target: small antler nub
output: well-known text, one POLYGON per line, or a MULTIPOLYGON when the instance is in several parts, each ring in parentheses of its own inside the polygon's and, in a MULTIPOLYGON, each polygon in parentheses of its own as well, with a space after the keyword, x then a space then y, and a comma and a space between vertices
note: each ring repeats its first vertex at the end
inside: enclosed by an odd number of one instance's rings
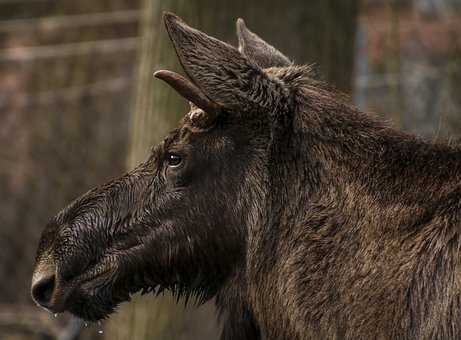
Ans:
POLYGON ((165 70, 159 70, 154 73, 154 76, 166 82, 167 83, 186 99, 204 111, 207 115, 207 121, 213 121, 219 113, 219 106, 204 95, 200 89, 188 79, 177 73, 171 71, 165 70))

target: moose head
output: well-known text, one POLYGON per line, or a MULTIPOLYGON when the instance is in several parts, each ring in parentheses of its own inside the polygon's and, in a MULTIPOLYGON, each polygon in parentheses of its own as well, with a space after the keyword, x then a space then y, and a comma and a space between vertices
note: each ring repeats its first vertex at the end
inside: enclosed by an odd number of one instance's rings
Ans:
POLYGON ((73 202, 50 221, 42 235, 38 249, 31 290, 33 298, 38 304, 55 313, 68 311, 86 320, 94 321, 106 317, 122 302, 129 300, 131 294, 140 291, 148 292, 169 289, 181 296, 194 296, 203 301, 212 298, 245 264, 249 241, 248 230, 258 225, 265 214, 270 187, 268 171, 273 161, 270 155, 284 125, 290 124, 290 111, 293 107, 294 94, 308 69, 293 66, 289 59, 249 30, 240 18, 237 23, 239 50, 188 26, 175 15, 166 13, 163 20, 187 77, 165 70, 156 72, 155 76, 165 81, 190 102, 191 109, 163 142, 153 148, 149 158, 130 172, 88 192, 73 202))

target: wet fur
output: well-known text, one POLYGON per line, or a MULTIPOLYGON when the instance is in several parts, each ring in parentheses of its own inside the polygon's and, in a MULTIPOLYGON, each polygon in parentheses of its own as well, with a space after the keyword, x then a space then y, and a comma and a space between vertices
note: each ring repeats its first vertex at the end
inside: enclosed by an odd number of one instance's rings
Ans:
POLYGON ((348 105, 341 96, 312 78, 310 68, 290 65, 262 69, 268 64, 270 48, 260 56, 263 63, 258 67, 258 55, 253 48, 250 59, 229 46, 190 28, 173 17, 166 17, 167 26, 186 72, 208 97, 225 108, 213 127, 205 129, 195 127, 186 116, 181 123, 153 152, 149 160, 127 175, 88 193, 55 218, 43 236, 37 263, 48 254, 60 265, 62 276, 72 278, 108 257, 116 266, 115 275, 105 279, 105 289, 77 290, 70 310, 89 319, 103 317, 131 293, 138 290, 172 289, 178 295, 199 297, 202 302, 215 296, 223 325, 223 340, 244 339, 461 339, 460 215, 461 211, 461 151, 458 147, 432 143, 397 131, 348 105), (165 152, 190 148, 188 169, 170 174, 164 164, 165 152), (213 57, 228 68, 226 72, 212 61, 213 57), (77 301, 85 301, 83 309, 77 301))

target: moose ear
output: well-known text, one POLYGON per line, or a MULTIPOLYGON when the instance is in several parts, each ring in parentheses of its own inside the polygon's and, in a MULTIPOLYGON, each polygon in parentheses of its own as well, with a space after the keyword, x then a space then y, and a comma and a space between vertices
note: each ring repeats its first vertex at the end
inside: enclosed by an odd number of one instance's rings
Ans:
POLYGON ((239 44, 239 51, 249 59, 256 63, 260 68, 279 67, 289 66, 293 64, 287 57, 271 45, 266 42, 247 28, 243 19, 239 18, 236 25, 239 44))
POLYGON ((166 28, 175 48, 176 52, 185 71, 194 84, 198 86, 205 96, 222 108, 244 110, 252 109, 256 107, 272 107, 270 101, 277 97, 277 92, 283 92, 281 82, 271 78, 257 65, 243 55, 234 47, 188 26, 178 17, 170 13, 164 13, 164 20, 166 28))

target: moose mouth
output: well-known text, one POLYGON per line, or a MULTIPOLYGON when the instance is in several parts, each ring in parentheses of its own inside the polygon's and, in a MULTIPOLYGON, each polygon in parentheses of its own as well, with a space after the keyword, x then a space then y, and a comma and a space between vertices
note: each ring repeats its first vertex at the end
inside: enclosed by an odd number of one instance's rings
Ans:
POLYGON ((142 289, 147 292, 149 289, 141 284, 136 278, 123 273, 120 269, 120 261, 113 257, 106 257, 95 265, 91 266, 81 274, 70 279, 65 279, 59 274, 59 270, 55 270, 50 274, 46 274, 46 271, 41 272, 40 269, 34 274, 32 289, 32 296, 38 305, 53 313, 61 313, 67 311, 76 316, 87 321, 97 321, 105 318, 114 311, 120 303, 131 300, 131 295, 142 289))

